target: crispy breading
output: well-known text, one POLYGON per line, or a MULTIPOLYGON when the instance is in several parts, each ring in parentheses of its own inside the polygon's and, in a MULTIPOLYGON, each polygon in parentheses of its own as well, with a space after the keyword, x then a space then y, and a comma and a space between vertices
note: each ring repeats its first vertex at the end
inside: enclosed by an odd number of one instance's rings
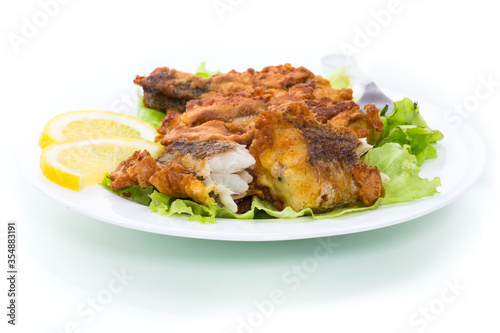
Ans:
POLYGON ((178 161, 172 161, 164 166, 149 179, 149 182, 160 192, 174 198, 190 198, 201 204, 208 204, 210 200, 207 189, 203 183, 194 174, 190 172, 178 161))
MULTIPOLYGON (((286 101, 304 101, 308 107, 314 114, 317 120, 323 123, 329 123, 333 125, 341 125, 352 129, 358 138, 368 137, 371 144, 376 143, 381 134, 383 123, 380 118, 378 109, 369 106, 369 112, 363 112, 355 101, 341 99, 333 100, 329 97, 316 98, 313 88, 299 84, 286 91, 261 91, 261 95, 256 96, 246 93, 239 93, 228 96, 217 94, 207 98, 187 102, 185 114, 174 111, 168 111, 158 130, 159 135, 156 141, 166 144, 184 136, 189 138, 201 140, 214 139, 230 139, 250 146, 255 129, 254 122, 261 111, 266 111, 269 105, 279 106, 286 101)), ((344 98, 352 98, 350 91, 346 90, 344 98)))
POLYGON ((178 111, 185 111, 187 101, 206 98, 218 93, 226 96, 238 93, 248 93, 257 95, 264 90, 270 93, 287 90, 296 85, 301 85, 310 87, 317 98, 326 97, 334 99, 344 99, 353 94, 347 90, 339 90, 333 89, 328 81, 320 76, 316 76, 306 68, 302 67, 295 68, 288 64, 283 65, 266 67, 259 72, 251 68, 244 72, 231 71, 223 74, 217 74, 207 79, 191 74, 185 73, 164 67, 155 69, 148 77, 137 76, 134 82, 144 88, 144 102, 146 106, 163 111, 173 110, 178 111))
POLYGON ((165 145, 176 140, 180 137, 186 137, 199 140, 216 139, 230 139, 243 144, 249 145, 253 138, 254 126, 254 122, 260 111, 266 109, 269 98, 261 96, 253 97, 248 94, 239 94, 228 96, 224 96, 221 94, 215 94, 214 96, 198 100, 193 100, 187 103, 186 112, 182 114, 174 111, 169 111, 162 121, 162 125, 157 130, 160 135, 155 139, 165 145))
POLYGON ((182 117, 183 113, 177 111, 171 110, 170 109, 162 119, 162 121, 161 125, 157 128, 157 133, 158 131, 159 135, 155 140, 156 142, 160 142, 162 137, 171 130, 178 126, 182 124, 182 117))
POLYGON ((190 198, 202 204, 208 204, 211 200, 208 196, 210 190, 197 178, 196 173, 181 164, 180 155, 167 161, 158 159, 164 163, 159 163, 146 151, 136 151, 126 160, 120 163, 115 172, 111 173, 110 177, 112 181, 110 188, 116 190, 129 186, 138 185, 144 188, 152 184, 159 192, 175 198, 190 198))
POLYGON ((128 186, 139 185, 142 187, 146 187, 150 185, 149 178, 160 169, 155 159, 150 155, 148 151, 144 150, 145 151, 135 151, 132 156, 120 163, 115 171, 110 174, 110 177, 113 182, 111 183, 110 188, 114 190, 120 189, 128 186))
POLYGON ((383 121, 381 120, 379 110, 373 105, 365 105, 366 112, 362 111, 357 103, 352 100, 352 91, 349 89, 344 89, 345 93, 342 98, 334 99, 327 97, 318 98, 314 93, 313 89, 298 84, 286 92, 280 92, 270 100, 269 105, 279 105, 288 100, 305 102, 309 109, 320 123, 326 123, 348 127, 355 133, 358 138, 368 138, 368 143, 374 144, 380 139, 383 125, 383 121))
POLYGON ((246 127, 250 126, 249 121, 258 115, 260 111, 266 109, 268 100, 264 97, 260 96, 253 96, 249 94, 238 94, 226 96, 220 94, 216 94, 210 97, 198 100, 189 101, 186 106, 186 111, 181 117, 180 124, 186 125, 190 127, 197 126, 211 120, 220 120, 226 123, 236 123, 241 124, 246 127))
POLYGON ((360 187, 358 194, 361 201, 368 206, 372 206, 379 198, 384 196, 384 189, 381 185, 381 177, 380 172, 377 167, 372 166, 368 166, 365 164, 357 164, 352 166, 351 171, 354 178, 356 182, 360 187))
MULTIPOLYGON (((179 139, 169 144, 160 154, 158 158, 158 162, 164 164, 168 163, 174 160, 181 160, 188 156, 192 156, 193 159, 204 160, 214 155, 234 150, 237 145, 236 143, 230 140, 191 140, 187 138, 179 138, 179 139)), ((187 165, 183 162, 185 166, 187 165)), ((195 169, 190 167, 190 169, 195 169)))
POLYGON ((191 140, 199 140, 203 141, 210 140, 231 140, 241 144, 249 145, 253 141, 254 132, 253 128, 246 128, 239 124, 224 123, 223 121, 217 120, 211 120, 199 126, 191 127, 185 125, 181 125, 174 128, 161 138, 161 144, 166 146, 175 141, 181 138, 185 138, 191 140))
POLYGON ((347 107, 326 121, 327 123, 333 125, 338 125, 348 127, 355 133, 358 138, 367 138, 367 143, 374 145, 382 138, 383 122, 380 116, 380 110, 375 105, 371 104, 365 105, 366 112, 362 112, 357 105, 350 105, 346 102, 342 102, 338 104, 338 106, 347 107))
POLYGON ((142 87, 144 91, 144 104, 149 107, 164 111, 171 110, 180 111, 184 111, 186 102, 190 100, 198 98, 209 91, 209 86, 207 80, 199 76, 179 71, 165 67, 155 69, 148 77, 136 76, 134 82, 142 87))
POLYGON ((256 122, 255 138, 249 150, 256 160, 254 171, 257 186, 262 187, 265 198, 272 201, 279 210, 289 206, 296 211, 306 208, 310 208, 317 212, 321 212, 348 205, 361 201, 370 206, 384 193, 379 174, 371 174, 379 170, 368 169, 360 160, 355 150, 361 143, 351 130, 345 127, 320 124, 304 102, 285 101, 278 106, 270 106, 268 111, 262 112, 256 122))

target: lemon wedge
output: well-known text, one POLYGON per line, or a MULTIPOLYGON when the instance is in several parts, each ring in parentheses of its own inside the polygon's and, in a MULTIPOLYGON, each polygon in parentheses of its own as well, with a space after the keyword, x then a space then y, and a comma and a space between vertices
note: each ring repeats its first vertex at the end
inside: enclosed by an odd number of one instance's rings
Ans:
POLYGON ((65 142, 99 139, 117 137, 140 138, 153 141, 157 133, 154 126, 138 118, 117 113, 105 111, 88 110, 86 111, 74 111, 61 114, 51 119, 46 125, 39 138, 39 146, 43 149, 51 144, 65 142))
POLYGON ((64 187, 75 190, 80 190, 85 187, 96 184, 101 182, 107 173, 114 171, 120 162, 132 155, 134 151, 147 149, 153 157, 157 158, 163 146, 147 140, 132 138, 104 138, 104 139, 77 141, 51 144, 43 150, 41 154, 40 165, 42 172, 48 179, 64 187))

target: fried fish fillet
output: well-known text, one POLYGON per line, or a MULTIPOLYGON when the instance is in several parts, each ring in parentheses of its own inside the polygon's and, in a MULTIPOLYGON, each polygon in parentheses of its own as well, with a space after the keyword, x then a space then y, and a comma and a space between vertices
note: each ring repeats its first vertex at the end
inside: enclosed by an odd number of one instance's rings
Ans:
POLYGON ((226 96, 238 93, 248 93, 253 94, 262 90, 271 91, 285 91, 298 84, 310 87, 317 98, 328 97, 332 99, 342 99, 346 94, 353 93, 348 89, 342 89, 338 90, 331 88, 330 82, 320 76, 316 76, 306 68, 302 67, 295 68, 288 64, 283 65, 266 67, 259 72, 252 69, 242 72, 231 71, 223 74, 217 74, 207 79, 193 74, 189 74, 165 67, 157 68, 148 77, 137 76, 134 82, 143 88, 144 94, 143 100, 146 106, 165 112, 169 110, 184 112, 188 101, 206 98, 218 93, 226 96))
POLYGON ((252 142, 254 134, 254 128, 247 128, 238 124, 227 124, 219 120, 211 120, 199 126, 191 127, 184 125, 180 125, 174 128, 162 137, 160 141, 163 145, 168 145, 182 138, 186 138, 190 140, 197 140, 201 141, 214 140, 230 140, 241 144, 248 145, 252 142))
POLYGON ((260 71, 251 69, 241 73, 235 71, 216 75, 208 79, 164 67, 156 69, 147 77, 138 76, 134 82, 144 88, 144 105, 167 112, 158 131, 157 140, 167 147, 156 161, 146 152, 137 152, 121 164, 111 176, 113 189, 134 185, 146 186, 152 185, 160 192, 175 198, 190 198, 197 202, 208 206, 215 204, 234 212, 242 209, 236 205, 239 199, 254 194, 272 201, 279 210, 289 206, 298 211, 304 208, 311 208, 317 213, 359 203, 371 206, 384 194, 379 170, 361 163, 359 156, 368 146, 359 140, 364 139, 374 145, 380 137, 383 125, 378 109, 372 105, 367 105, 364 112, 352 99, 352 89, 333 90, 327 80, 302 67, 295 68, 287 64, 282 66, 269 66, 260 71))
POLYGON ((267 104, 269 97, 238 93, 238 94, 227 96, 220 94, 216 94, 210 97, 198 100, 192 100, 187 103, 186 108, 186 112, 182 113, 170 110, 163 119, 161 125, 157 130, 159 134, 156 141, 166 145, 182 137, 191 139, 204 140, 212 139, 223 140, 232 140, 242 144, 249 145, 253 139, 254 127, 254 122, 260 111, 267 109, 267 104))
POLYGON ((267 104, 269 100, 269 96, 256 96, 252 94, 244 94, 240 93, 226 96, 219 93, 210 97, 202 99, 189 101, 186 106, 186 112, 181 115, 177 122, 177 125, 186 125, 191 127, 200 125, 208 121, 215 120, 220 120, 226 123, 238 123, 248 128, 261 110, 267 109, 267 104))
POLYGON ((214 139, 228 139, 249 146, 253 140, 255 129, 255 121, 261 111, 265 111, 271 105, 278 106, 284 102, 291 100, 298 102, 303 101, 319 122, 348 127, 355 133, 358 138, 367 138, 369 144, 374 145, 381 136, 383 124, 377 108, 372 105, 366 106, 368 113, 360 110, 359 105, 351 100, 352 96, 348 91, 337 100, 333 100, 329 97, 318 98, 313 94, 314 90, 310 87, 299 84, 286 91, 261 91, 259 95, 244 93, 226 96, 219 93, 207 98, 189 101, 186 105, 186 111, 182 113, 170 110, 163 119, 158 131, 159 135, 157 141, 165 145, 182 137, 201 140, 214 139))
POLYGON ((382 134, 383 122, 380 116, 380 111, 372 104, 365 105, 366 112, 360 109, 360 107, 356 102, 352 100, 352 91, 345 91, 341 98, 335 99, 328 97, 323 97, 319 98, 314 94, 314 90, 309 87, 301 85, 297 85, 286 91, 278 93, 270 100, 269 105, 274 105, 278 106, 287 101, 304 102, 308 108, 314 115, 317 121, 324 124, 338 125, 350 128, 355 133, 358 138, 367 138, 368 144, 375 145, 380 139, 382 134))
POLYGON ((270 106, 268 111, 261 113, 256 122, 255 138, 249 150, 256 160, 254 171, 256 186, 261 188, 264 197, 272 202, 279 209, 289 206, 296 211, 309 208, 316 212, 323 212, 361 202, 368 206, 373 205, 384 192, 380 175, 377 168, 365 165, 359 158, 359 149, 362 145, 360 141, 350 129, 343 126, 324 124, 319 123, 304 102, 285 101, 277 106, 270 106))
POLYGON ((126 160, 122 162, 110 176, 112 180, 110 187, 114 190, 133 185, 144 187, 152 185, 160 192, 174 198, 189 198, 201 204, 208 206, 215 204, 234 212, 238 212, 238 207, 235 201, 245 196, 249 188, 249 184, 253 178, 246 169, 254 165, 255 161, 246 148, 232 141, 224 140, 208 140, 204 141, 182 138, 171 143, 163 150, 157 160, 151 157, 147 151, 136 152, 126 160))
POLYGON ((110 173, 110 177, 113 182, 109 185, 112 190, 117 190, 125 187, 138 185, 144 188, 152 184, 149 181, 150 177, 162 168, 162 165, 157 163, 155 159, 150 154, 147 150, 142 151, 136 151, 128 158, 120 163, 114 172, 110 173))

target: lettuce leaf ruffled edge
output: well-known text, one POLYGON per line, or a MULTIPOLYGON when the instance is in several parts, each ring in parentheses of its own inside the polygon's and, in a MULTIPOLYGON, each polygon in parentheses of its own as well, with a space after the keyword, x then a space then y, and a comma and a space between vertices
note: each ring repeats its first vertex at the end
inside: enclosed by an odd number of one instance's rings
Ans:
POLYGON ((207 207, 188 199, 172 198, 155 190, 152 186, 146 188, 142 188, 137 185, 128 187, 118 190, 110 190, 111 179, 108 173, 101 184, 105 188, 118 195, 135 202, 148 206, 150 211, 154 212, 166 217, 174 216, 178 214, 188 214, 188 221, 196 221, 202 223, 215 223, 217 218, 250 219, 270 219, 274 218, 283 219, 293 219, 304 216, 309 216, 315 219, 322 219, 333 218, 350 213, 374 209, 380 205, 380 199, 375 205, 368 207, 360 205, 356 206, 340 208, 324 213, 315 213, 309 208, 296 212, 292 208, 288 207, 280 211, 269 201, 253 196, 250 210, 242 214, 233 213, 226 209, 213 205, 207 207))

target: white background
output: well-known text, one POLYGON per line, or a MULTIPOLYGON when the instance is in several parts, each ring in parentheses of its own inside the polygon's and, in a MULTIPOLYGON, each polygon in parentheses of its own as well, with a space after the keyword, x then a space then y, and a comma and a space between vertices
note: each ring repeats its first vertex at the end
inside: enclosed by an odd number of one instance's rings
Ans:
MULTIPOLYGON (((500 22, 491 1, 481 0, 470 2, 417 0, 383 1, 265 1, 261 0, 183 1, 72 1, 45 9, 52 15, 42 14, 45 1, 2 1, 0 10, 1 34, 1 85, 2 99, 0 215, 2 224, 1 269, 6 272, 5 224, 15 219, 19 230, 18 326, 14 327, 6 324, 7 284, 1 272, 0 294, 1 332, 121 332, 150 331, 181 332, 411 332, 493 332, 499 330, 500 295, 498 261, 500 251, 498 213, 499 170, 497 132, 500 97, 500 75, 498 37, 500 22), (339 247, 308 274, 297 278, 294 267, 309 263, 320 243, 316 240, 257 243, 222 242, 171 237, 125 229, 78 215, 45 197, 22 178, 16 165, 17 143, 34 123, 41 126, 57 111, 40 114, 36 105, 62 99, 60 88, 97 68, 112 68, 132 77, 154 64, 192 71, 205 59, 211 68, 240 69, 289 62, 300 67, 302 59, 321 75, 320 58, 348 43, 356 48, 361 68, 380 85, 433 103, 449 114, 450 121, 470 123, 481 135, 490 151, 486 169, 479 181, 456 202, 427 216, 394 227, 333 238, 339 247), (122 272, 134 278, 119 285, 113 274, 122 272), (104 306, 93 309, 88 305, 99 296, 104 306), (231 7, 221 14, 213 6, 218 3, 231 7), (271 306, 272 295, 281 293, 280 302, 271 306), (37 23, 39 28, 28 30, 26 22, 37 23), (12 43, 13 36, 24 38, 20 44, 12 43), (363 39, 360 31, 368 29, 369 36, 363 39), (242 320, 254 326, 242 327, 242 320), (427 320, 422 313, 430 308, 427 320), (463 113, 455 112, 463 104, 463 113)), ((80 96, 82 106, 90 104, 83 89, 80 96)))

